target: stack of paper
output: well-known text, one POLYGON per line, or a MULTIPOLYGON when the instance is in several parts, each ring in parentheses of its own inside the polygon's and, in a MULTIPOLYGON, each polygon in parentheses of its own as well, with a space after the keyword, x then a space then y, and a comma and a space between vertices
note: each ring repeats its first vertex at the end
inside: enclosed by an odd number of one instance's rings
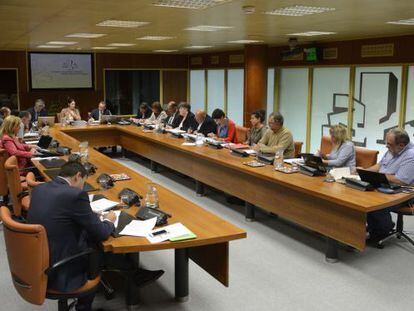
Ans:
POLYGON ((105 198, 104 198, 91 202, 91 205, 90 203, 93 212, 97 213, 101 213, 104 211, 106 211, 118 205, 118 202, 111 201, 105 198))
POLYGON ((175 128, 177 129, 166 129, 166 132, 177 134, 183 134, 187 132, 183 130, 182 130, 175 128))
POLYGON ((132 220, 120 233, 120 235, 124 235, 140 237, 145 237, 149 234, 150 234, 153 229, 155 226, 157 218, 155 217, 144 221, 138 220, 132 220))
POLYGON ((173 241, 174 240, 181 240, 186 239, 187 235, 190 238, 195 238, 196 236, 187 228, 182 224, 181 223, 178 223, 167 226, 154 230, 149 234, 146 236, 148 240, 152 243, 157 243, 169 240, 173 241))
POLYGON ((357 175, 352 175, 349 167, 344 167, 340 168, 334 168, 329 171, 329 173, 333 178, 334 176, 335 181, 337 181, 343 178, 359 178, 359 176, 357 175))
MULTIPOLYGON (((119 218, 121 211, 114 211, 115 215, 116 215, 116 219, 114 223, 115 228, 117 228, 119 222, 119 218)), ((103 216, 108 213, 110 212, 104 212, 103 214, 102 212, 101 221, 103 221, 104 220, 102 216, 103 216)))

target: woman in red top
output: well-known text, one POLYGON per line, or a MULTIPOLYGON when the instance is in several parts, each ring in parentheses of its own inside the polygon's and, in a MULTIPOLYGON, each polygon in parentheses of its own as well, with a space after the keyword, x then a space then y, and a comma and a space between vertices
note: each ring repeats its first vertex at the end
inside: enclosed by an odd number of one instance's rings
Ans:
POLYGON ((226 117, 224 111, 220 109, 215 109, 212 114, 212 118, 214 119, 218 126, 217 127, 217 131, 216 135, 212 134, 212 133, 208 135, 211 137, 216 137, 221 140, 225 142, 238 143, 237 137, 236 126, 234 122, 226 117))
MULTIPOLYGON (((16 156, 18 161, 18 166, 20 170, 27 167, 30 162, 30 158, 33 156, 36 151, 36 147, 29 145, 20 143, 17 135, 19 131, 21 122, 20 118, 13 116, 8 116, 4 121, 0 130, 1 143, 1 147, 7 151, 10 156, 16 156)), ((23 171, 20 175, 24 175, 23 171)))

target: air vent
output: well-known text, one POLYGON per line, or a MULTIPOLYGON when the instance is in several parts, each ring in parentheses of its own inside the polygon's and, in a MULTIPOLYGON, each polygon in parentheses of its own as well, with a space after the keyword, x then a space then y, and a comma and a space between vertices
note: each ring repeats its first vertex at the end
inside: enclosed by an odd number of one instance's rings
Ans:
POLYGON ((210 63, 214 65, 220 64, 219 63, 219 56, 211 56, 210 59, 210 63))
POLYGON ((191 65, 202 65, 203 61, 202 57, 191 57, 191 65))
POLYGON ((394 46, 393 42, 388 44, 383 44, 367 45, 363 45, 361 48, 361 56, 362 58, 375 57, 387 57, 394 56, 394 46))
POLYGON ((324 48, 323 51, 323 59, 327 60, 331 60, 339 58, 338 57, 338 48, 324 48))
POLYGON ((230 55, 229 58, 229 63, 232 64, 240 64, 244 63, 244 55, 242 54, 236 54, 234 55, 230 55))

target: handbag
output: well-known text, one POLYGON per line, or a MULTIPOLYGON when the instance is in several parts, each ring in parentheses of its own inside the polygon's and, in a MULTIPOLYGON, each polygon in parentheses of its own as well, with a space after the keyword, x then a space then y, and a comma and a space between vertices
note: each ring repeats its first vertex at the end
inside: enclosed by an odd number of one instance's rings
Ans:
POLYGON ((103 173, 99 175, 97 179, 97 184, 98 182, 100 186, 105 189, 109 189, 113 187, 114 186, 114 182, 112 178, 108 174, 104 173, 103 173))

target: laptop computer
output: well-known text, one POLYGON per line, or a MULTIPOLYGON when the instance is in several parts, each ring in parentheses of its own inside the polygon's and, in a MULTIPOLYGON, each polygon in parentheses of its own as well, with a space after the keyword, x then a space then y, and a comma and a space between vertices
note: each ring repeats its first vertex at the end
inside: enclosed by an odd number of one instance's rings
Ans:
POLYGON ((322 161, 322 158, 313 154, 309 153, 308 153, 301 154, 301 155, 304 161, 305 166, 306 166, 319 170, 319 171, 324 173, 327 171, 325 166, 322 161))
POLYGON ((370 183, 373 187, 378 188, 382 188, 380 187, 386 188, 390 188, 394 190, 400 188, 400 186, 398 185, 389 183, 389 182, 385 174, 362 169, 357 169, 357 171, 362 181, 364 181, 370 183))
POLYGON ((40 138, 38 144, 37 142, 37 146, 41 148, 42 149, 48 149, 53 138, 50 136, 46 135, 42 135, 40 138))

